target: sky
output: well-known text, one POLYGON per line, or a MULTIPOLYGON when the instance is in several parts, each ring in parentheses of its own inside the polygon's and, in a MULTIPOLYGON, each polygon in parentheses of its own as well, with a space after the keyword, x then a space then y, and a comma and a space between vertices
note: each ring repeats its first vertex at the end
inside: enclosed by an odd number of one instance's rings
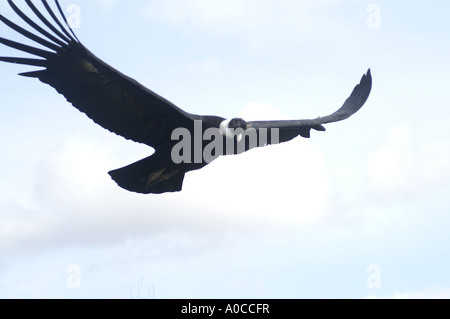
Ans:
MULTIPOLYGON (((247 120, 316 118, 337 111, 369 67, 373 76, 373 91, 366 105, 349 120, 327 125, 327 132, 313 132, 311 139, 298 138, 290 142, 219 159, 203 169, 186 175, 182 193, 158 195, 138 195, 119 189, 106 172, 127 165, 150 155, 154 150, 109 133, 67 103, 54 89, 32 79, 16 76, 30 67, 0 64, 0 298, 420 298, 450 298, 450 215, 450 140, 448 86, 450 43, 448 39, 450 2, 441 1, 325 0, 315 1, 275 0, 60 0, 62 6, 82 43, 101 59, 191 113, 229 117, 241 116, 247 120)), ((13 21, 20 21, 4 0, 0 2, 0 13, 13 21)), ((17 41, 24 38, 1 24, 0 36, 17 41)), ((0 56, 14 56, 14 50, 0 45, 0 56)), ((17 2, 28 13, 25 3, 17 2)))

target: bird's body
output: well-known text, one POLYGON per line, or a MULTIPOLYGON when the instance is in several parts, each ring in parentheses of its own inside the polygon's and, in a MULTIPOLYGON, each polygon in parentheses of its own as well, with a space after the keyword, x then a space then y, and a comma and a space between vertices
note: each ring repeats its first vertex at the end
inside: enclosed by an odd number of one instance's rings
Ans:
POLYGON ((185 173, 205 167, 220 155, 239 154, 252 148, 289 141, 298 136, 309 138, 311 130, 325 131, 323 124, 344 120, 358 111, 365 103, 371 91, 372 81, 370 71, 365 75, 350 97, 338 111, 328 116, 312 120, 247 122, 242 119, 227 120, 218 116, 201 116, 188 113, 102 61, 82 45, 68 24, 57 0, 55 4, 63 20, 58 19, 46 0, 42 1, 49 18, 45 17, 30 0, 25 1, 44 26, 40 26, 21 11, 12 1, 7 0, 11 7, 35 32, 34 34, 0 15, 0 21, 24 36, 48 49, 39 49, 0 37, 1 44, 30 54, 38 58, 0 57, 0 61, 40 67, 40 70, 19 74, 26 77, 35 78, 53 87, 74 106, 98 124, 112 132, 132 141, 145 144, 155 149, 155 153, 151 156, 127 167, 109 172, 111 177, 122 187, 130 191, 147 194, 181 191, 185 173))

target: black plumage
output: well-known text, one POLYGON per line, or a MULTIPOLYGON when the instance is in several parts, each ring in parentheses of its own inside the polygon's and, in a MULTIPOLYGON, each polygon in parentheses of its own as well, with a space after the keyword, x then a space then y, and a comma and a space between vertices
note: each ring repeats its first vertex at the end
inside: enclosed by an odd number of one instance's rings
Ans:
POLYGON ((104 128, 127 139, 148 145, 155 149, 155 154, 129 166, 109 173, 118 185, 130 191, 147 194, 181 191, 185 172, 202 168, 220 155, 237 154, 252 148, 274 143, 286 142, 298 136, 310 137, 310 130, 325 131, 323 124, 344 120, 354 114, 364 105, 370 94, 372 83, 370 69, 341 108, 332 115, 312 120, 274 121, 247 122, 241 119, 226 120, 217 116, 201 116, 188 113, 110 66, 98 58, 82 45, 69 25, 57 0, 55 4, 63 22, 60 21, 46 0, 41 0, 52 22, 29 0, 24 1, 47 30, 40 26, 18 8, 12 1, 7 1, 14 11, 35 33, 31 32, 0 15, 0 20, 6 25, 24 36, 46 48, 40 49, 0 37, 0 44, 34 55, 36 58, 0 57, 0 61, 38 67, 42 69, 19 74, 26 77, 36 78, 54 88, 61 94, 75 107, 104 128), (180 129, 191 134, 190 141, 184 141, 174 138, 174 132, 180 129), (203 153, 214 141, 216 146, 210 159, 204 159, 203 153), (204 137, 206 132, 213 133, 214 138, 198 140, 198 136, 204 137), (173 152, 182 142, 186 142, 186 147, 180 152, 173 152), (253 132, 257 142, 251 143, 248 139, 252 137, 253 132), (181 162, 173 159, 175 155, 185 160, 181 162), (226 148, 232 140, 233 148, 226 148), (243 148, 239 148, 243 136, 243 148))

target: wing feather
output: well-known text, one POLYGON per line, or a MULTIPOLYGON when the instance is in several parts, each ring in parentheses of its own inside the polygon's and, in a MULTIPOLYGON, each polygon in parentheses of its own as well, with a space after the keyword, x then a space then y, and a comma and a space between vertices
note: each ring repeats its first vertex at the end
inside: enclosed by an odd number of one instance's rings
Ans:
POLYGON ((8 0, 8 2, 11 7, 18 16, 30 26, 37 31, 55 43, 63 47, 67 47, 68 44, 62 41, 50 33, 48 32, 37 24, 25 14, 10 0, 8 0))
POLYGON ((320 131, 325 131, 324 124, 341 121, 350 117, 360 110, 367 100, 370 94, 372 87, 372 81, 371 70, 369 70, 362 78, 359 84, 354 89, 351 95, 345 102, 341 108, 332 114, 324 117, 320 117, 316 119, 302 120, 272 121, 261 121, 249 122, 249 125, 253 128, 257 130, 264 128, 267 129, 271 129, 278 128, 280 135, 280 141, 284 142, 292 139, 299 135, 306 137, 310 137, 310 130, 313 129, 320 131))
POLYGON ((146 144, 155 148, 162 147, 170 137, 172 131, 178 127, 192 127, 195 116, 183 111, 173 104, 115 69, 99 59, 82 45, 78 40, 69 26, 57 0, 55 2, 67 29, 63 25, 58 19, 46 0, 42 1, 45 8, 61 31, 46 18, 30 0, 26 0, 27 4, 40 20, 53 34, 46 31, 24 14, 12 1, 7 0, 11 7, 28 25, 45 37, 40 37, 1 16, 0 20, 5 24, 25 37, 43 46, 51 51, 36 48, 6 39, 0 37, 0 43, 18 50, 40 57, 45 59, 34 59, 14 57, 0 57, 0 61, 41 67, 45 69, 23 73, 21 75, 38 79, 54 88, 78 109, 98 124, 112 132, 134 141, 146 144))

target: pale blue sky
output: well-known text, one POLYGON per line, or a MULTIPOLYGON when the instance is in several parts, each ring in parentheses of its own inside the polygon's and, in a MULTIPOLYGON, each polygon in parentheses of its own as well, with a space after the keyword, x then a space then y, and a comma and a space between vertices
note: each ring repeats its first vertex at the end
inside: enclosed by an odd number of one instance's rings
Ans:
MULTIPOLYGON (((299 139, 283 145, 256 150, 240 156, 221 158, 204 169, 186 175, 183 193, 158 196, 139 196, 119 189, 106 173, 150 155, 151 149, 122 139, 97 126, 69 104, 51 88, 33 80, 16 76, 28 67, 0 64, 0 297, 77 298, 287 298, 450 297, 449 253, 450 131, 447 122, 450 112, 447 94, 450 48, 448 15, 449 2, 328 0, 316 1, 281 0, 179 0, 143 1, 101 0, 60 1, 64 9, 76 4, 81 10, 81 27, 75 30, 80 40, 98 57, 190 112, 251 119, 266 118, 313 118, 334 112, 345 100, 370 66, 374 81, 373 92, 366 106, 349 121, 328 125, 326 133, 315 132, 310 140, 299 139)), ((0 36, 17 41, 23 38, 1 25, 0 36)), ((18 21, 5 0, 0 5, 1 14, 18 21)), ((0 46, 0 56, 15 55, 13 50, 0 46)))

